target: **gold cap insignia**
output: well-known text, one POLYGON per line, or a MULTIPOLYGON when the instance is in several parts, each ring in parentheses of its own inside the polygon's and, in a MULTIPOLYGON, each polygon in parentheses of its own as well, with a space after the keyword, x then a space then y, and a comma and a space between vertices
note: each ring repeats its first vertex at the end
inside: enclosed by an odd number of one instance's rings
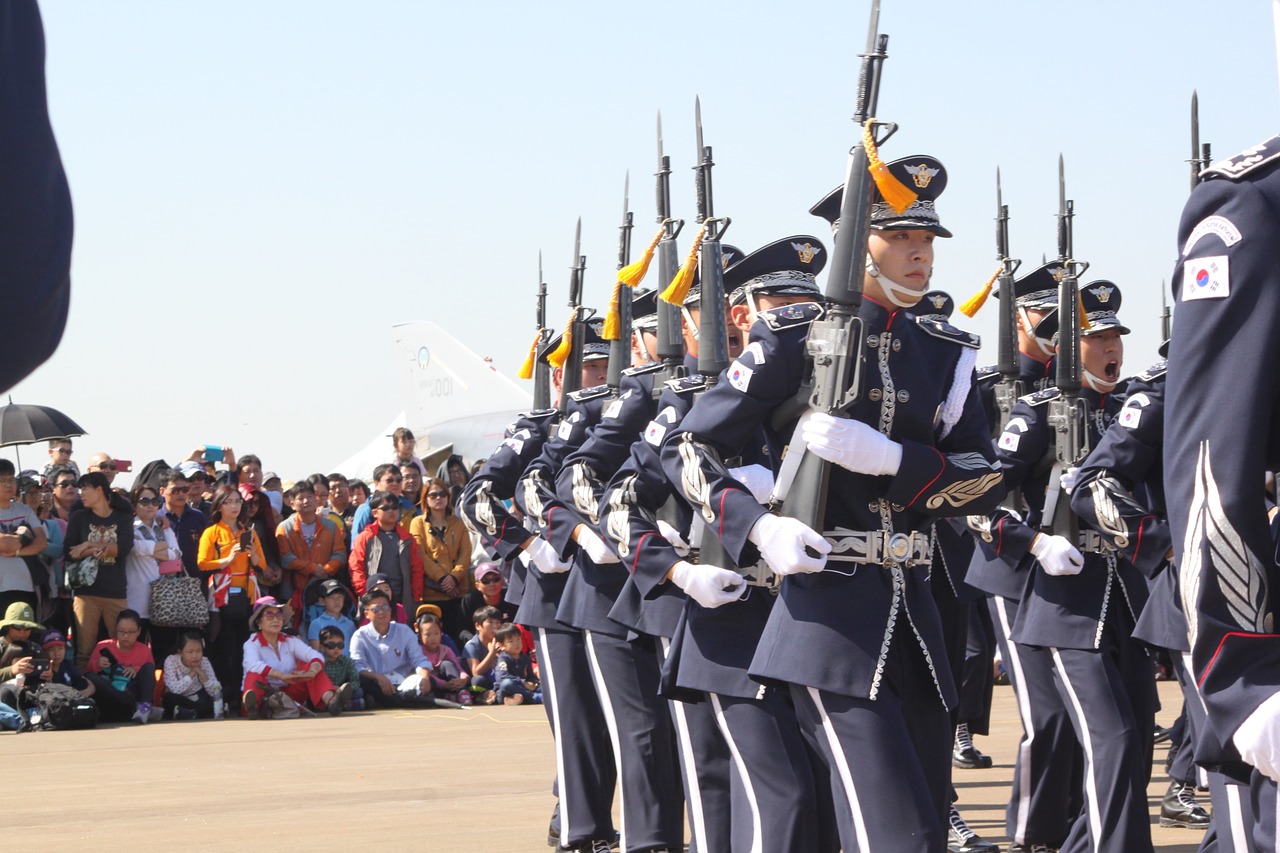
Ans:
POLYGON ((932 303, 937 310, 942 310, 946 304, 947 298, 937 293, 930 298, 932 303))
POLYGON ((822 249, 821 247, 816 247, 807 242, 800 244, 793 242, 790 244, 796 252, 801 263, 806 264, 810 263, 813 259, 822 249))
POLYGON ((915 186, 922 189, 928 187, 934 177, 938 174, 940 170, 936 168, 931 168, 924 164, 914 166, 907 165, 903 168, 912 176, 915 186))
POLYGON ((1048 271, 1050 276, 1057 282, 1061 282, 1066 277, 1067 273, 1066 269, 1062 267, 1055 267, 1048 271))
POLYGON ((1102 285, 1089 290, 1097 299, 1099 303, 1104 304, 1108 303, 1114 288, 1109 286, 1102 285))

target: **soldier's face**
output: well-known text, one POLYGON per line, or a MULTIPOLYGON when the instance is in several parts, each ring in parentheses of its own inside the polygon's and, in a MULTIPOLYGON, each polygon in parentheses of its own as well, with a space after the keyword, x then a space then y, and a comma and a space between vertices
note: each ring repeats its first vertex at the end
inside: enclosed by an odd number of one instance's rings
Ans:
MULTIPOLYGON (((881 276, 887 278, 906 290, 922 295, 928 288, 934 261, 934 242, 936 235, 931 231, 920 229, 907 230, 871 231, 869 235, 868 250, 872 259, 879 267, 881 276)), ((892 305, 878 281, 868 273, 864 278, 866 294, 883 305, 892 305)), ((898 292, 899 299, 906 298, 909 294, 898 292)))
POLYGON ((1122 338, 1118 331, 1107 331, 1081 337, 1081 363, 1084 368, 1104 383, 1113 386, 1119 381, 1123 360, 1124 347, 1122 338))
POLYGON ((607 370, 608 360, 602 358, 582 363, 582 388, 591 388, 605 383, 608 374, 607 370))

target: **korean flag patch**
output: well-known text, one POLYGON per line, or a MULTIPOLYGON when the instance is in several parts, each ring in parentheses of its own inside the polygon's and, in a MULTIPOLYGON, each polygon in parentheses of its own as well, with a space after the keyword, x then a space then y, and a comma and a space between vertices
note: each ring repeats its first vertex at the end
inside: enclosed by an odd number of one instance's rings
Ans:
POLYGON ((623 399, 618 399, 609 404, 602 415, 602 419, 613 419, 617 418, 621 411, 624 404, 623 399))
POLYGON ((1012 452, 1016 452, 1020 443, 1021 433, 1025 433, 1028 429, 1028 425, 1024 418, 1019 417, 1011 419, 1001 436, 998 442, 998 448, 1012 452))
POLYGON ((753 373, 752 368, 745 366, 739 361, 735 360, 727 370, 727 375, 730 385, 741 392, 747 393, 753 373))
POLYGON ((1194 300, 1226 298, 1229 294, 1229 258, 1223 255, 1190 260, 1184 263, 1182 287, 1182 297, 1184 301, 1194 300))
POLYGON ((1120 414, 1118 419, 1121 426, 1132 430, 1139 426, 1143 408, 1151 403, 1149 399, 1145 393, 1136 393, 1127 400, 1120 414))
POLYGON ((650 422, 644 433, 644 437, 647 442, 656 447, 660 447, 663 439, 668 428, 655 420, 650 422))

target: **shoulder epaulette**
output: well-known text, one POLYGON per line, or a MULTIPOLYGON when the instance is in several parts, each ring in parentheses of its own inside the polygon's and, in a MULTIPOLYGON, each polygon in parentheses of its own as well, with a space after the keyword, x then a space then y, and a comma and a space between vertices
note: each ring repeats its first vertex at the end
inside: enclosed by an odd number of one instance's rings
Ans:
POLYGON ((1161 361, 1156 364, 1148 368, 1135 378, 1145 381, 1151 381, 1159 378, 1163 376, 1167 373, 1168 361, 1161 361))
POLYGON ((711 377, 707 377, 700 374, 675 379, 667 380, 664 384, 675 393, 681 395, 693 392, 703 388, 707 387, 711 380, 711 377))
POLYGON ((805 326, 820 318, 825 312, 824 307, 815 302, 798 303, 764 311, 758 313, 757 319, 765 323, 768 328, 775 332, 788 328, 805 326))
POLYGON ((537 409, 519 413, 518 419, 543 420, 554 416, 558 414, 559 410, 555 408, 546 408, 544 409, 537 409))
POLYGON ((627 369, 622 372, 624 376, 638 376, 656 372, 662 369, 665 365, 661 362, 646 364, 632 367, 627 369))
POLYGON ((1033 407, 1058 398, 1061 393, 1058 388, 1053 387, 1022 397, 1021 400, 1026 402, 1033 407))
POLYGON ((966 347, 978 349, 982 346, 980 337, 944 322, 924 317, 915 317, 916 322, 919 328, 934 337, 949 341, 966 347))
POLYGON ((1227 159, 1211 165, 1200 173, 1200 177, 1205 179, 1220 177, 1232 180, 1238 180, 1266 164, 1280 157, 1280 134, 1249 148, 1227 159))
POLYGON ((577 402, 584 402, 599 398, 608 395, 611 389, 607 384, 596 386, 570 393, 570 397, 577 402))

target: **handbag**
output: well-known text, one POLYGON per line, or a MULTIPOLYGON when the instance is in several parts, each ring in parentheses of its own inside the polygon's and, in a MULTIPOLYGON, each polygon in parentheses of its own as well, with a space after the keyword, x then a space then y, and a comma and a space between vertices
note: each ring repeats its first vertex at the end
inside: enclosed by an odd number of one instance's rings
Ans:
POLYGON ((72 589, 82 589, 92 586, 96 581, 99 569, 99 559, 94 556, 87 556, 79 560, 67 561, 66 566, 66 578, 67 586, 72 589))
POLYGON ((201 579, 183 574, 167 574, 150 583, 149 602, 149 617, 151 624, 162 627, 183 627, 202 628, 209 622, 208 602, 204 595, 201 579))

